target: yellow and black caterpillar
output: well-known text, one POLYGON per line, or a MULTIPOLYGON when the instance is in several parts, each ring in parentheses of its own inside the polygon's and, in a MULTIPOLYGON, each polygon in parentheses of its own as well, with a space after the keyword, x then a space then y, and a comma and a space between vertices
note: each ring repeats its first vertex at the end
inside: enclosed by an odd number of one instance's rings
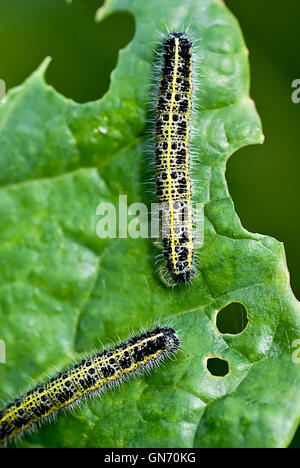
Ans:
POLYGON ((164 254, 171 277, 175 283, 187 283, 195 274, 193 265, 194 257, 193 224, 192 197, 190 175, 190 152, 189 148, 190 130, 189 122, 192 102, 192 41, 186 33, 171 33, 166 36, 163 44, 162 57, 162 67, 156 109, 156 185, 157 197, 163 217, 162 238, 164 250, 164 254))
POLYGON ((165 358, 173 354, 178 350, 180 342, 176 332, 172 328, 164 327, 149 331, 137 337, 131 338, 127 343, 121 343, 114 348, 95 355, 66 370, 42 385, 36 387, 7 406, 0 414, 0 442, 5 443, 9 441, 37 423, 58 411, 77 402, 82 398, 100 392, 109 387, 114 386, 128 376, 138 375, 142 371, 152 368, 157 365, 165 358))

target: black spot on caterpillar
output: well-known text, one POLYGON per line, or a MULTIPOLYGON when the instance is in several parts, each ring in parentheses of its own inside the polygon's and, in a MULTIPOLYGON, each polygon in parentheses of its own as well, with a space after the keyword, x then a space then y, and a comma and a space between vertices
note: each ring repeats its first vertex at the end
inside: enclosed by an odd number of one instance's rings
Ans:
POLYGON ((131 338, 128 342, 119 344, 112 349, 106 350, 87 359, 83 360, 78 364, 60 373, 55 377, 45 383, 34 388, 7 406, 0 414, 0 443, 6 443, 30 428, 35 424, 54 414, 58 411, 74 404, 83 398, 100 392, 119 383, 127 377, 137 375, 158 365, 164 359, 175 353, 181 344, 175 330, 169 327, 164 327, 148 331, 139 336, 131 338))
POLYGON ((194 265, 193 215, 190 173, 190 153, 189 149, 190 127, 189 121, 192 103, 192 41, 186 33, 170 33, 165 38, 162 51, 162 66, 156 108, 156 155, 155 159, 156 171, 156 187, 157 197, 163 217, 162 239, 167 268, 172 278, 175 283, 187 283, 195 274, 194 265))

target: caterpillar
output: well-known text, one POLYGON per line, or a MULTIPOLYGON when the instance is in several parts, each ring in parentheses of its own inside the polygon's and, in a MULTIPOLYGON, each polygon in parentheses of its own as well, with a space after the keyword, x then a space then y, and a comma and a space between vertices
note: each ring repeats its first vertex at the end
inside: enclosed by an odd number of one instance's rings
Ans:
POLYGON ((126 343, 122 342, 112 349, 106 350, 82 361, 78 364, 62 372, 47 382, 34 388, 7 406, 0 414, 0 441, 3 445, 39 422, 54 414, 63 408, 71 406, 85 397, 99 393, 108 388, 116 385, 127 377, 138 375, 144 371, 159 365, 161 361, 177 352, 180 345, 180 341, 175 330, 169 327, 165 327, 152 330, 132 338, 126 343))
POLYGON ((156 107, 156 119, 155 136, 156 142, 155 155, 156 177, 156 191, 163 222, 162 232, 163 252, 166 261, 166 265, 171 277, 175 283, 187 283, 195 275, 194 260, 193 217, 190 172, 190 153, 189 149, 190 129, 190 117, 192 102, 192 41, 186 33, 174 32, 167 35, 164 41, 162 49, 162 59, 161 76, 158 88, 158 97, 156 107))

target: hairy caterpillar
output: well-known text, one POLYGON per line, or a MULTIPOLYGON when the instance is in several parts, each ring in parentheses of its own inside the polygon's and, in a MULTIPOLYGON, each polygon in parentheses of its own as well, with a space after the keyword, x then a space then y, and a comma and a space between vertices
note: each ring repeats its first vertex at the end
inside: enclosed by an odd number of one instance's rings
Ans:
POLYGON ((190 153, 189 149, 190 127, 189 121, 192 103, 192 41, 186 33, 171 33, 166 36, 163 46, 162 55, 163 60, 159 85, 156 109, 156 155, 155 159, 156 171, 156 187, 157 197, 162 215, 163 223, 162 234, 164 253, 167 268, 172 278, 175 283, 186 283, 195 275, 194 260, 193 218, 191 184, 190 177, 190 153))
POLYGON ((114 348, 95 355, 66 370, 42 385, 36 387, 7 406, 0 414, 0 442, 6 443, 33 425, 60 410, 75 403, 84 397, 100 392, 109 387, 115 386, 128 376, 133 376, 156 366, 165 358, 175 353, 181 344, 176 332, 169 326, 148 331, 139 336, 132 338, 127 343, 121 343, 114 348))

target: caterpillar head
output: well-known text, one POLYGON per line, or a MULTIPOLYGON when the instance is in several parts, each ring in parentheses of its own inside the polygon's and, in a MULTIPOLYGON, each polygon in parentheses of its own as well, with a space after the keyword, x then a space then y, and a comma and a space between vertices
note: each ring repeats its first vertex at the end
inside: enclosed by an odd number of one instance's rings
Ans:
POLYGON ((172 353, 176 352, 178 349, 180 345, 180 341, 178 336, 176 332, 173 328, 167 327, 166 327, 162 329, 165 338, 166 346, 166 350, 172 353))

